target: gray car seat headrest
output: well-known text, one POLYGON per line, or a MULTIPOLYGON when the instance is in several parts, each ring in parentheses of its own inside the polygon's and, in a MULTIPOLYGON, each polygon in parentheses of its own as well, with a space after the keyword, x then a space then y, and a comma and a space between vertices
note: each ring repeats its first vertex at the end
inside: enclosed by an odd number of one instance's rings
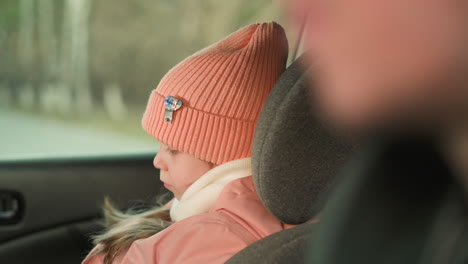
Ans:
POLYGON ((290 224, 301 224, 313 218, 321 209, 327 192, 333 183, 334 176, 350 154, 352 147, 349 141, 336 135, 329 127, 312 114, 311 101, 307 84, 306 75, 300 60, 296 60, 285 72, 275 86, 265 104, 258 122, 253 144, 252 161, 254 182, 259 195, 268 210, 275 216, 284 222, 290 224))

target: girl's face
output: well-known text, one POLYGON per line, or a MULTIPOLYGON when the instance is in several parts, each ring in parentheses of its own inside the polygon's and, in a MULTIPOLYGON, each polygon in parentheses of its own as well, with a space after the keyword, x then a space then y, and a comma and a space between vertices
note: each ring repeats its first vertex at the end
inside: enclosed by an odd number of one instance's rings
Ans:
POLYGON ((316 93, 319 103, 334 120, 344 124, 360 127, 394 119, 420 120, 423 118, 449 112, 468 105, 468 86, 466 80, 468 62, 468 0, 291 0, 292 6, 291 10, 292 16, 297 21, 304 17, 305 10, 309 12, 306 29, 306 46, 312 49, 309 57, 315 68, 316 93))
POLYGON ((172 192, 177 199, 181 198, 183 194, 194 182, 208 171, 214 167, 214 164, 201 160, 189 154, 177 151, 178 150, 172 149, 166 145, 161 145, 160 151, 159 151, 154 160, 154 167, 160 170, 160 179, 164 184, 165 187, 172 192))

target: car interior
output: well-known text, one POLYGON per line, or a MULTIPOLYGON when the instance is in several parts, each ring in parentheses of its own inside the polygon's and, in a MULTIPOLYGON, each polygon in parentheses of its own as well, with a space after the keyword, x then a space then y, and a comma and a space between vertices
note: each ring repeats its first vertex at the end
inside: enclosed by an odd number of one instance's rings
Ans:
POLYGON ((143 207, 150 203, 160 189, 160 194, 164 191, 158 176, 158 171, 153 168, 152 161, 155 155, 151 154, 120 157, 90 157, 78 159, 37 159, 26 161, 4 161, 0 163, 1 186, 0 193, 0 263, 33 263, 39 260, 43 263, 79 263, 92 247, 90 236, 101 229, 99 219, 103 197, 109 197, 123 208, 135 205, 143 207), (50 254, 50 249, 54 249, 57 254, 50 254))
MULTIPOLYGON (((81 263, 94 246, 93 239, 104 230, 103 204, 107 198, 118 209, 137 213, 173 198, 160 180, 160 172, 153 163, 160 143, 141 129, 141 117, 150 92, 169 69, 195 51, 212 44, 233 31, 249 24, 274 20, 284 27, 289 43, 289 64, 271 91, 257 123, 252 149, 252 176, 257 193, 265 208, 282 223, 283 230, 252 243, 231 257, 227 264, 353 263, 468 263, 468 232, 465 182, 458 171, 447 164, 447 153, 442 153, 438 135, 427 135, 416 126, 400 135, 399 123, 388 123, 396 127, 380 127, 368 134, 364 144, 326 121, 320 113, 313 97, 314 68, 306 64, 303 47, 304 32, 321 32, 320 25, 312 31, 313 23, 327 25, 327 16, 336 14, 331 7, 328 14, 321 15, 320 5, 303 8, 302 4, 280 5, 287 1, 255 0, 222 1, 216 0, 154 0, 138 1, 116 0, 1 0, 0 9, 0 264, 19 264, 42 263, 50 264, 81 263)), ((326 54, 352 62, 363 55, 350 50, 356 57, 343 56, 331 47, 326 54)), ((362 23, 354 23, 361 35, 343 31, 349 36, 357 36, 360 48, 365 54, 362 23)), ((170 123, 175 105, 166 110, 166 121, 170 123)), ((406 11, 410 22, 419 20, 406 11)), ((321 46, 329 48, 333 42, 324 41, 321 46)), ((328 33, 334 41, 343 39, 328 33)), ((335 71, 330 60, 329 73, 335 71)), ((437 52, 443 46, 436 42, 437 52)), ((330 27, 340 28, 338 22, 330 27)))
MULTIPOLYGON (((129 155, 91 156, 56 158, 35 158, 16 160, 0 160, 0 263, 24 264, 29 263, 80 263, 93 246, 91 237, 102 230, 101 208, 104 197, 108 197, 120 208, 138 207, 143 208, 153 205, 155 198, 166 192, 152 163, 156 152, 129 155), (51 249, 56 253, 50 255, 51 249)), ((337 173, 354 149, 354 143, 343 134, 333 129, 314 112, 306 83, 307 73, 300 57, 289 66, 273 89, 262 111, 255 135, 252 157, 254 182, 260 197, 267 209, 290 228, 254 243, 233 257, 228 263, 300 263, 305 261, 305 248, 316 227, 315 220, 319 218, 322 206, 338 180, 337 173)), ((292 50, 294 59, 299 52, 300 37, 298 43, 292 50)))
MULTIPOLYGON (((137 204, 144 206, 150 203, 152 198, 158 195, 154 190, 164 191, 152 163, 154 152, 146 155, 137 155, 130 157, 117 157, 50 160, 6 161, 0 163, 0 172, 2 179, 1 199, 3 216, 0 220, 0 263, 30 263, 39 259, 44 263, 79 263, 92 246, 90 236, 101 229, 99 222, 101 200, 106 196, 117 202, 122 208, 137 204), (53 248, 61 254, 49 254, 49 248, 53 248), (48 188, 58 185, 62 188, 48 188)), ((291 228, 261 240, 248 247, 232 258, 228 263, 284 263, 289 260, 299 264, 304 258, 304 245, 313 232, 315 224, 306 222, 317 217, 331 188, 337 180, 335 176, 353 149, 352 142, 329 127, 311 110, 304 68, 299 58, 286 71, 273 89, 264 107, 257 127, 253 149, 253 176, 260 197, 269 211, 286 224, 300 226, 291 228)))

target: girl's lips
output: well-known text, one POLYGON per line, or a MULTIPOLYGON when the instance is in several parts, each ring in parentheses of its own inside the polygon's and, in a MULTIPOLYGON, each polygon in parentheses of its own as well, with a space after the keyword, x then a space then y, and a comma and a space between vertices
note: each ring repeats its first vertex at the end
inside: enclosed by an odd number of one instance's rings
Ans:
POLYGON ((164 187, 167 189, 173 188, 172 187, 172 186, 166 183, 164 183, 164 187))

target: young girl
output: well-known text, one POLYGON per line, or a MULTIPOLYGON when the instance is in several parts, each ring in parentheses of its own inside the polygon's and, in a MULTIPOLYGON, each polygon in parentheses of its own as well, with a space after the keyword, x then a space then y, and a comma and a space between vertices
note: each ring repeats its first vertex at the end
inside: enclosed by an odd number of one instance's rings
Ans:
POLYGON ((250 158, 252 141, 256 123, 263 105, 271 89, 285 68, 288 50, 284 31, 277 23, 262 23, 243 28, 217 43, 196 53, 175 66, 161 81, 156 90, 152 92, 142 121, 144 129, 163 145, 154 160, 154 166, 160 170, 160 178, 175 197, 170 209, 170 218, 165 208, 159 208, 134 215, 127 215, 108 209, 109 230, 96 239, 97 245, 84 261, 83 264, 106 263, 223 263, 236 253, 253 242, 283 229, 283 224, 269 214, 260 201, 252 182, 250 158))

